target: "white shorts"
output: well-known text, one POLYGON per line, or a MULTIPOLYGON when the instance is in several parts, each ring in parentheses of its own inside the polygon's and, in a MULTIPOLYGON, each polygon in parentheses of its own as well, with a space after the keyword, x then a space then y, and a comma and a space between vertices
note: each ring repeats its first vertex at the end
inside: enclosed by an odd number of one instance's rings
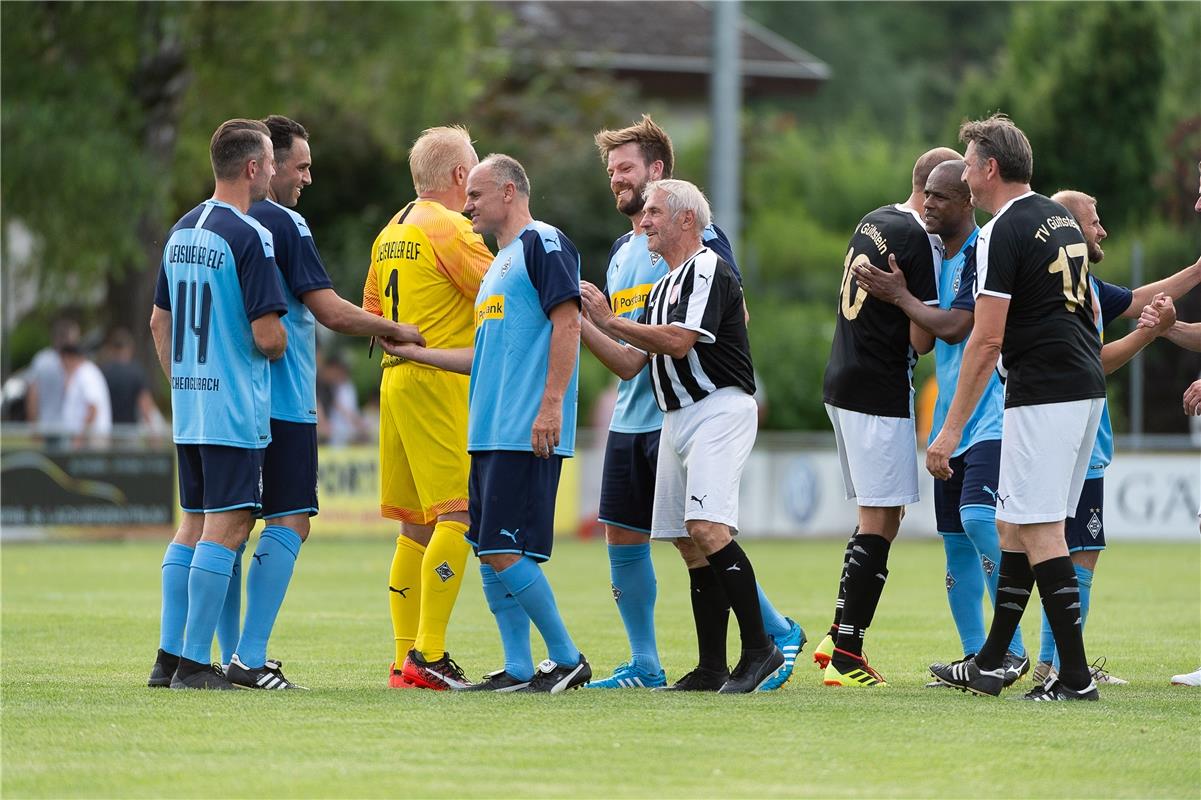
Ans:
POLYGON ((1104 404, 1103 398, 1031 405, 1005 409, 1004 416, 997 497, 997 520, 1018 524, 1033 524, 1060 521, 1074 515, 1085 479, 1104 404))
POLYGON ((733 533, 737 533, 740 479, 757 434, 757 406, 752 396, 737 388, 727 387, 716 391, 697 403, 665 413, 659 444, 652 525, 652 539, 674 539, 688 536, 685 521, 702 520, 728 525, 733 533))
POLYGON ((915 425, 912 417, 905 418, 871 415, 839 408, 826 404, 825 408, 833 427, 842 468, 846 500, 855 499, 859 507, 895 507, 918 503, 919 499, 915 425))

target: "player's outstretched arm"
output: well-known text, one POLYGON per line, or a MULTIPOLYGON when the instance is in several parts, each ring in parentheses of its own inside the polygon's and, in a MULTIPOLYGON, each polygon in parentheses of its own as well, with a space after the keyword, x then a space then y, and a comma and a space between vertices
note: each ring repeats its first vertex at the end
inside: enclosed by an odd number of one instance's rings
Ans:
POLYGON ((252 334, 255 345, 269 360, 274 361, 283 356, 287 345, 287 335, 280 318, 279 314, 272 311, 256 319, 251 322, 252 334))
POLYGON ((614 315, 607 301, 598 288, 587 282, 581 281, 581 302, 588 317, 599 330, 611 338, 623 340, 648 353, 658 353, 668 355, 676 359, 683 359, 696 343, 700 333, 675 325, 647 325, 614 315))
POLYGON ((393 322, 381 316, 369 312, 343 299, 333 289, 325 288, 304 293, 302 300, 320 323, 335 332, 350 335, 386 337, 401 342, 426 343, 415 325, 393 322))
POLYGON ((1192 290, 1201 282, 1201 258, 1191 265, 1180 270, 1174 274, 1158 281, 1134 289, 1131 304, 1121 316, 1129 318, 1137 317, 1145 306, 1150 305, 1154 297, 1159 294, 1163 294, 1175 300, 1192 290))
POLYGON ((380 342, 383 350, 390 355, 441 369, 466 375, 470 374, 474 352, 474 348, 462 348, 452 349, 430 348, 413 343, 381 339, 380 342))
POLYGON ((1175 322, 1175 310, 1170 297, 1159 293, 1144 309, 1144 315, 1153 315, 1157 321, 1153 326, 1140 326, 1121 338, 1104 344, 1101 351, 1102 367, 1107 376, 1124 365, 1151 342, 1171 329, 1175 322))
POLYGON ((859 264, 854 267, 855 278, 859 285, 873 297, 895 305, 907 315, 912 322, 931 335, 950 344, 957 344, 967 338, 972 328, 973 314, 967 310, 955 308, 945 309, 923 303, 908 290, 905 276, 893 255, 889 254, 890 271, 884 271, 870 264, 859 264))
POLYGON ((648 361, 648 357, 644 352, 614 340, 599 330, 586 316, 582 321, 581 337, 584 344, 607 368, 623 380, 630 380, 638 375, 648 361))
POLYGON ((159 363, 164 374, 169 380, 171 377, 170 359, 172 316, 171 312, 158 306, 154 306, 152 312, 149 323, 159 363))

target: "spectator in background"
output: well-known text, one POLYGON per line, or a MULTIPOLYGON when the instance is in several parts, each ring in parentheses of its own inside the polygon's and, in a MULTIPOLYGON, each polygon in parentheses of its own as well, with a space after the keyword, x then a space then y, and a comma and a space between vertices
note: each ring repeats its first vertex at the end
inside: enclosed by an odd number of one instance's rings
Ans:
POLYGON ((328 441, 332 446, 340 447, 366 439, 367 431, 358 408, 357 392, 351 379, 348 365, 338 355, 331 355, 326 359, 324 383, 328 386, 328 395, 324 398, 327 405, 324 409, 328 432, 328 441))
POLYGON ((80 336, 79 324, 71 319, 60 317, 53 322, 51 330, 51 344, 37 353, 32 360, 29 370, 29 388, 26 397, 26 419, 35 425, 38 432, 48 437, 49 442, 56 441, 56 436, 63 431, 63 404, 67 378, 62 355, 63 348, 70 346, 78 347, 80 336))
POLYGON ((134 359, 134 344, 132 336, 126 328, 118 327, 110 332, 104 347, 100 368, 107 386, 111 405, 112 423, 118 425, 132 425, 141 424, 152 429, 161 426, 162 418, 149 389, 145 372, 134 359))
POLYGON ((71 443, 74 448, 102 443, 112 430, 112 414, 108 388, 103 375, 99 369, 80 349, 78 342, 71 342, 64 345, 60 351, 65 377, 65 389, 61 405, 62 430, 72 437, 71 443))

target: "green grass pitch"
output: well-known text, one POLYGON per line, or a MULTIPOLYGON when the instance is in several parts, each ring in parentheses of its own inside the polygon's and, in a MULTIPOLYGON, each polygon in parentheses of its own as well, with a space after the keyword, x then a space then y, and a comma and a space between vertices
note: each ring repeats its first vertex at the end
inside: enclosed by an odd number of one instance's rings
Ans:
MULTIPOLYGON (((1201 690, 1168 686, 1169 675, 1196 668, 1201 660, 1201 547, 1117 542, 1100 561, 1087 631, 1089 657, 1104 655, 1130 686, 1103 688, 1100 704, 1024 704, 1013 689, 997 700, 923 688, 929 661, 957 657, 958 644, 945 602, 941 545, 936 541, 902 539, 892 552, 889 581, 866 649, 892 686, 874 691, 824 688, 808 654, 829 620, 843 542, 746 542, 767 593, 811 635, 792 681, 776 693, 734 697, 661 695, 638 690, 579 691, 563 696, 468 696, 384 688, 392 648, 385 578, 392 548, 390 540, 312 540, 303 553, 269 651, 308 693, 195 693, 147 689, 144 684, 157 643, 161 542, 5 545, 2 556, 2 793, 4 797, 884 797, 1201 797, 1201 690)), ((603 544, 563 542, 547 570, 569 628, 599 675, 625 658, 624 637, 611 596, 603 544)), ((672 547, 655 545, 660 645, 670 680, 691 666, 695 655, 684 571, 672 547)), ((453 655, 473 678, 501 664, 498 640, 472 563, 449 635, 453 655)), ((1028 644, 1036 647, 1036 603, 1023 624, 1028 644)), ((731 657, 736 658, 736 627, 731 622, 731 657)))

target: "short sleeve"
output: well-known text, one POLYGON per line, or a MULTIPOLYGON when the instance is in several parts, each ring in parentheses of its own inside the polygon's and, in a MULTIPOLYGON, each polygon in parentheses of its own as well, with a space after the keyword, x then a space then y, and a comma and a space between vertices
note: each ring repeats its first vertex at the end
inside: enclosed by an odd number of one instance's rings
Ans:
POLYGON ((579 256, 573 245, 560 234, 558 247, 548 252, 541 237, 534 235, 526 246, 527 272, 532 284, 537 291, 542 309, 548 315, 553 308, 566 301, 575 300, 578 306, 580 296, 579 273, 579 256))
POLYGON ((728 236, 722 229, 712 224, 703 231, 703 244, 711 249, 730 266, 738 283, 742 283, 742 276, 736 262, 728 236))
POLYGON ((712 266, 694 262, 691 274, 683 279, 680 302, 673 308, 667 323, 698 332, 700 342, 710 344, 714 343, 727 307, 732 302, 741 303, 741 289, 733 271, 727 264, 723 270, 722 260, 714 259, 712 266))
POLYGON ((993 226, 987 235, 982 231, 978 239, 976 250, 976 264, 978 293, 1006 299, 1011 299, 1017 280, 1016 272, 1019 259, 1016 257, 1014 237, 1007 235, 1007 228, 993 226))
POLYGON ((927 304, 936 304, 938 300, 937 278, 936 273, 937 267, 941 262, 941 254, 935 241, 921 229, 911 226, 905 240, 905 253, 897 254, 899 264, 905 273, 907 288, 917 299, 927 304))
POLYGON ((293 295, 299 299, 304 293, 321 289, 333 288, 333 284, 322 261, 311 235, 302 235, 290 243, 288 264, 280 266, 286 282, 293 295))
POLYGON ((971 247, 965 255, 965 262, 960 275, 960 283, 957 293, 948 308, 965 310, 974 313, 975 306, 976 284, 977 276, 975 258, 975 248, 971 247))
POLYGON ((444 274, 464 297, 474 300, 479 290, 480 285, 493 259, 493 255, 480 235, 468 229, 458 233, 452 244, 451 251, 446 259, 439 258, 440 264, 444 264, 444 274))
POLYGON ((242 291, 245 312, 248 320, 253 321, 272 312, 278 312, 281 316, 286 313, 287 305, 279 270, 274 257, 254 233, 248 230, 237 258, 237 269, 242 291))
POLYGON ((1102 328, 1106 327, 1114 320, 1118 318, 1129 309, 1133 299, 1133 292, 1129 288, 1109 283, 1094 277, 1102 319, 1102 328))
POLYGON ((154 305, 164 310, 172 311, 170 291, 164 263, 160 262, 160 268, 156 285, 154 305))

